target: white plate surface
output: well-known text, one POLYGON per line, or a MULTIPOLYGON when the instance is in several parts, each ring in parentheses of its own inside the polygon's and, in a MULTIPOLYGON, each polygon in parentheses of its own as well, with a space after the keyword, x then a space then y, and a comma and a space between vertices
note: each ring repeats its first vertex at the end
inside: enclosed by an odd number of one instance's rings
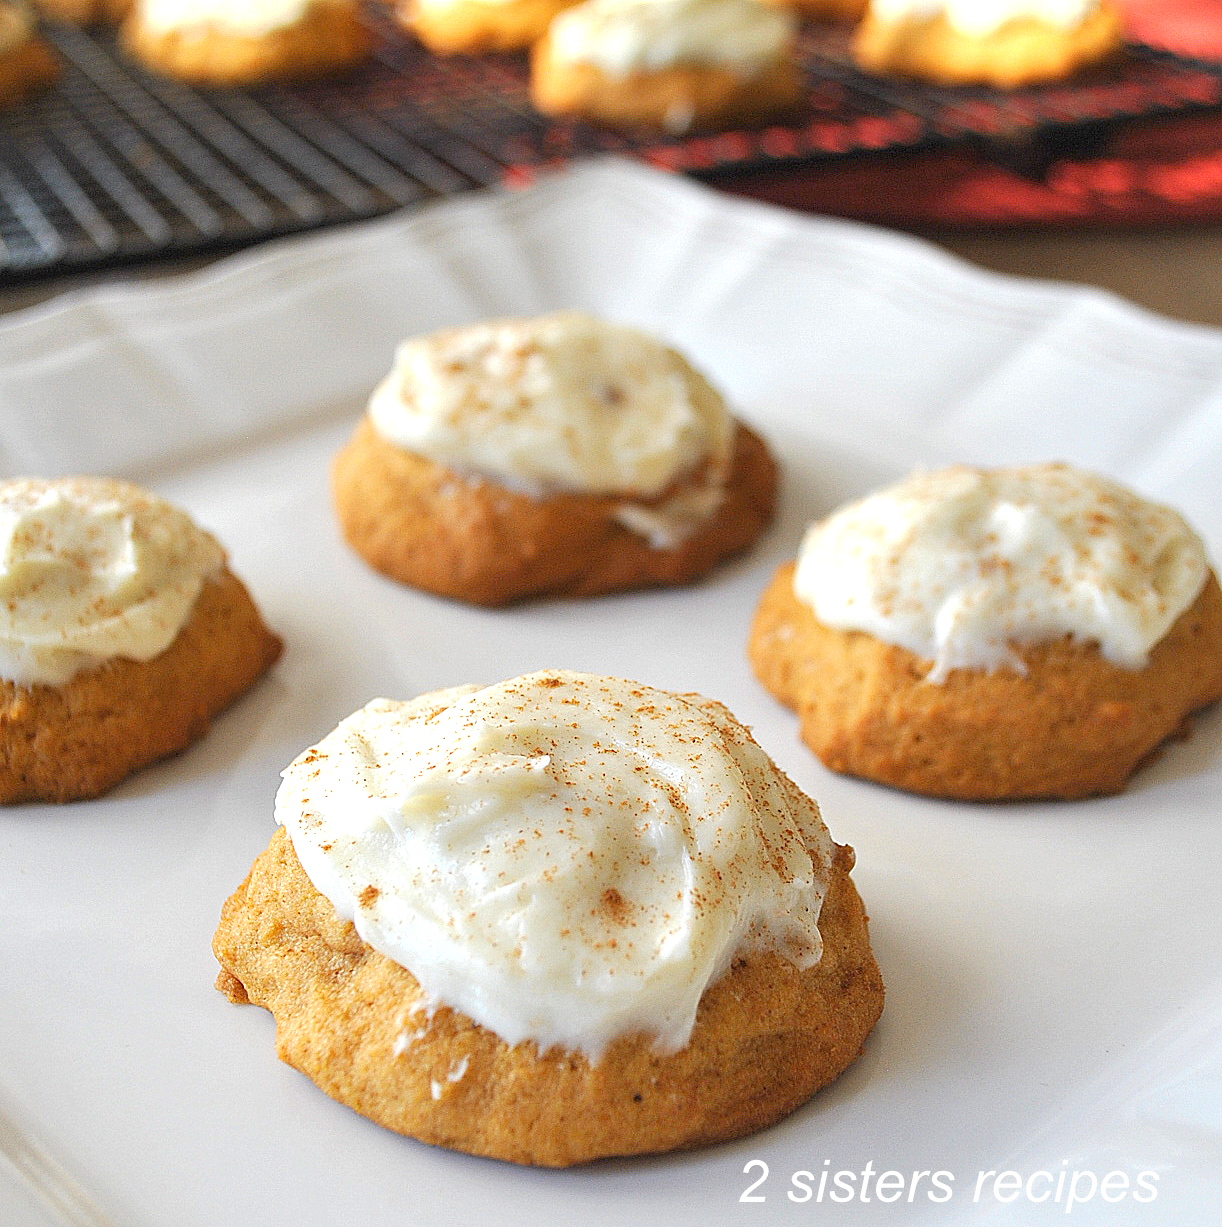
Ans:
MULTIPOLYGON (((267 247, 178 282, 67 298, 0 326, 0 467, 5 472, 113 472, 151 484, 215 531, 288 647, 281 665, 195 748, 85 805, 14 808, 0 814, 0 1113, 79 1181, 103 1222, 124 1227, 406 1227, 974 1222, 1203 1223, 1222 1221, 1222 713, 1210 711, 1117 799, 983 808, 918 799, 827 774, 797 742, 795 720, 753 682, 742 653, 754 599, 813 517, 917 466, 1065 459, 1101 470, 1183 510, 1222 557, 1222 334, 1159 319, 1095 292, 984 275, 906 237, 736 202, 630 164, 591 164, 522 194, 474 196, 414 214, 267 247), (833 1087, 766 1134, 691 1154, 557 1172, 530 1171, 432 1149, 384 1132, 331 1101, 273 1056, 271 1017, 217 995, 209 941, 220 905, 270 836, 277 772, 301 750, 368 698, 501 678, 546 665, 622 674, 723 699, 821 806, 835 837, 853 844, 888 994, 887 1011, 862 1059, 833 1087), (649 328, 684 348, 774 445, 786 471, 780 517, 757 550, 693 589, 493 611, 470 610, 403 589, 372 574, 341 545, 328 507, 326 467, 402 335, 458 322, 573 305, 649 328), (1000 1201, 978 1172, 1017 1171, 1036 1198, 1064 1171, 1147 1176, 1153 1202, 1088 1200, 1000 1201), (933 1204, 926 1177, 911 1201, 860 1200, 860 1171, 949 1171, 953 1198, 933 1204), (792 1201, 793 1172, 856 1172, 853 1201, 792 1201), (738 1200, 762 1169, 769 1168, 752 1204, 738 1200)), ((0 1192, 0 1222, 20 1227, 45 1221, 14 1180, 0 1192)))

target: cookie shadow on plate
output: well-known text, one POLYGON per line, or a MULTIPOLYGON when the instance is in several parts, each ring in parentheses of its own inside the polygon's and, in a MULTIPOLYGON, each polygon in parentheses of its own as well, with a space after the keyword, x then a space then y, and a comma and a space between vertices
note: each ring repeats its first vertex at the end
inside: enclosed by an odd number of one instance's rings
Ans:
POLYGON ((1125 788, 1125 793, 1138 794, 1216 772, 1222 767, 1222 701, 1216 701, 1186 718, 1182 728, 1153 750, 1137 768, 1125 788))

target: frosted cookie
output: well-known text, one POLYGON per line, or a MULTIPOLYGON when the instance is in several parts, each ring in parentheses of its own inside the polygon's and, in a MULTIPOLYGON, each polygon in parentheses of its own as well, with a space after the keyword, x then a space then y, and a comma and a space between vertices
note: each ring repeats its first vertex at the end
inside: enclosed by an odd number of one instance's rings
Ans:
POLYGON ((748 643, 751 661, 763 685, 800 714, 802 737, 828 767, 919 793, 963 799, 1072 798, 1120 791, 1133 771, 1196 710, 1222 696, 1222 598, 1200 540, 1174 511, 1145 501, 1110 481, 1060 464, 991 470, 960 468, 920 474, 842 509, 808 531, 795 566, 782 567, 760 601, 748 643))
POLYGON ((497 52, 525 50, 545 34, 552 18, 577 0, 400 0, 395 12, 399 23, 412 32, 430 50, 442 54, 497 52))
POLYGON ((345 70, 365 60, 371 46, 371 35, 361 21, 358 0, 135 0, 133 11, 122 27, 122 40, 127 50, 151 69, 190 83, 207 86, 248 85, 272 80, 303 79, 345 70))
POLYGON ((790 111, 801 101, 802 81, 794 56, 795 21, 787 11, 754 0, 588 0, 560 14, 532 52, 530 89, 533 105, 547 115, 582 118, 622 129, 655 128, 678 134, 697 128, 762 122, 790 111))
POLYGON ((547 670, 488 687, 463 686, 404 702, 373 700, 287 768, 275 803, 279 830, 223 910, 213 947, 222 967, 217 986, 233 1000, 266 1006, 276 1018, 277 1053, 335 1098, 390 1129, 437 1145, 525 1164, 563 1166, 603 1157, 691 1147, 759 1130, 797 1107, 854 1061, 881 1011, 884 992, 851 878, 852 851, 833 844, 814 804, 776 768, 746 730, 720 704, 617 679, 547 670))
POLYGON ((56 480, 18 479, 0 482, 0 802, 78 800, 102 793, 139 768, 182 749, 205 733, 212 718, 251 686, 280 655, 281 642, 267 630, 241 582, 228 570, 221 546, 178 509, 125 482, 83 477, 56 480))
POLYGON ((1123 36, 1120 12, 1111 0, 873 0, 854 36, 853 56, 859 66, 874 73, 912 77, 943 85, 989 85, 1005 89, 1065 78, 1080 70, 1100 63, 1121 51, 1123 36))
POLYGON ((53 83, 59 75, 59 65, 52 51, 37 35, 34 20, 25 5, 0 1, 0 106, 15 103, 53 83))
POLYGON ((643 333, 570 311, 534 318, 495 320, 409 340, 400 345, 393 370, 372 395, 367 414, 333 466, 333 493, 340 524, 347 541, 372 567, 410 586, 479 604, 496 605, 543 594, 584 596, 646 586, 690 582, 753 542, 774 514, 776 469, 761 439, 731 417, 717 393, 680 355, 643 333))
POLYGON ((131 9, 133 0, 34 0, 34 6, 49 18, 83 26, 99 24, 118 24, 131 9))

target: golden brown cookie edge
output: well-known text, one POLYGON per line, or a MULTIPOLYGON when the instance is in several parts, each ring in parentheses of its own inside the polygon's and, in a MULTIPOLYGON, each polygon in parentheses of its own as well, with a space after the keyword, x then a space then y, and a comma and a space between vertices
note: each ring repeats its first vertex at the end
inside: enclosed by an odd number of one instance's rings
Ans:
POLYGON ((651 71, 635 72, 622 77, 609 76, 593 64, 563 60, 554 54, 550 36, 546 35, 531 50, 530 97, 537 110, 554 117, 576 117, 626 131, 645 129, 679 132, 760 123, 781 118, 799 106, 803 92, 800 72, 791 51, 746 76, 720 66, 679 64, 651 71), (676 126, 675 117, 681 117, 684 122, 676 126))
POLYGON ((976 36, 960 33, 941 14, 884 21, 868 10, 853 35, 852 56, 859 67, 876 74, 908 77, 944 86, 987 85, 1004 90, 1065 79, 1118 55, 1123 49, 1123 24, 1119 9, 1108 0, 1103 0, 1076 29, 1064 30, 1034 17, 1018 16, 988 35, 976 36))
POLYGON ((925 795, 962 800, 1073 799, 1120 792, 1134 771, 1165 741, 1179 733, 1190 714, 1222 696, 1222 596, 1212 572, 1200 594, 1152 651, 1146 668, 1132 671, 1105 660, 1096 645, 1065 640, 1016 648, 1027 670, 954 670, 940 686, 924 681, 930 665, 906 650, 857 631, 840 631, 824 626, 792 590, 793 563, 780 567, 758 602, 748 642, 748 656, 758 679, 771 693, 799 714, 802 739, 830 769, 925 795))
POLYGON ((61 66, 55 53, 44 41, 36 36, 32 37, 0 56, 0 106, 14 104, 54 84, 61 74, 61 66))
POLYGON ((855 1060, 882 1010, 884 987, 869 945, 867 919, 850 877, 851 849, 839 849, 820 921, 825 947, 821 963, 803 973, 774 953, 743 957, 704 995, 688 1047, 667 1057, 653 1053, 647 1037, 631 1036, 615 1042, 596 1066, 579 1054, 553 1050, 541 1055, 530 1042, 512 1047, 452 1009, 412 1013, 422 994, 411 973, 369 948, 307 879, 282 829, 256 859, 245 882, 225 905, 213 944, 227 996, 265 1006, 276 1018, 277 1053, 328 1094, 393 1131, 452 1149, 536 1166, 566 1166, 614 1155, 656 1153, 728 1140, 765 1127, 796 1109, 855 1060), (447 1080, 457 1067, 464 1076, 447 1080))
POLYGON ((724 503, 703 527, 672 549, 657 549, 613 518, 621 499, 577 494, 535 499, 484 480, 465 477, 383 440, 366 416, 332 464, 332 496, 344 539, 370 566, 398 581, 433 593, 479 605, 498 606, 541 595, 587 597, 634 589, 691 583, 709 572, 723 560, 748 548, 766 528, 775 511, 777 476, 775 463, 762 439, 739 422, 724 503))
POLYGON ((185 748, 206 733, 212 719, 252 686, 280 656, 282 641, 267 629, 242 582, 226 567, 216 579, 206 580, 186 622, 167 650, 146 662, 114 658, 95 669, 81 672, 61 686, 24 686, 0 680, 0 805, 26 801, 68 802, 99 796, 139 769, 185 748))
POLYGON ((163 31, 150 29, 141 23, 138 9, 131 11, 120 27, 120 43, 129 54, 153 71, 198 86, 243 86, 275 81, 305 80, 351 69, 366 58, 372 47, 372 35, 361 20, 357 4, 312 3, 299 23, 256 36, 234 34, 214 26, 163 31))
POLYGON ((394 9, 396 20, 401 27, 413 34, 430 51, 443 55, 495 53, 525 50, 545 34, 554 16, 581 0, 510 0, 506 3, 490 4, 483 0, 460 0, 443 8, 423 6, 415 0, 399 0, 394 9))

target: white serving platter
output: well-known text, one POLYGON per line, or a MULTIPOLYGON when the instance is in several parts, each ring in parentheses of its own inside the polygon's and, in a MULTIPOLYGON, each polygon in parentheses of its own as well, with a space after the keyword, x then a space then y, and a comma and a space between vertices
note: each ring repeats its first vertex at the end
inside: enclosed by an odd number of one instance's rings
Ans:
POLYGON ((1222 1217, 1222 711, 1209 711, 1119 797, 1079 803, 980 807, 919 799, 829 774, 798 743, 795 720, 753 682, 742 649, 755 598, 813 517, 917 466, 1065 459, 1100 470, 1184 511, 1222 557, 1222 333, 1156 318, 1098 292, 986 275, 907 237, 735 201, 633 164, 591 163, 518 194, 483 194, 335 232, 273 244, 182 280, 71 296, 0 324, 0 468, 5 473, 109 472, 141 481, 183 505, 219 536, 287 648, 280 666, 196 747, 91 803, 0 812, 0 1149, 42 1148, 85 1193, 55 1218, 14 1177, 0 1178, 0 1223, 17 1227, 61 1221, 125 1227, 473 1227, 844 1223, 1048 1222, 1067 1219, 1066 1197, 1035 1201, 1063 1172, 1124 1173, 1126 1185, 1068 1208, 1074 1223, 1208 1223, 1222 1217), (209 943, 220 905, 270 836, 278 770, 368 698, 506 677, 545 665, 608 672, 721 698, 822 807, 834 836, 853 845, 889 1003, 861 1061, 809 1105, 763 1135, 693 1153, 551 1173, 438 1151, 385 1132, 331 1101, 274 1056, 271 1017, 217 995, 209 943), (652 330, 686 350, 773 445, 785 468, 780 517, 757 549, 691 589, 482 612, 403 589, 369 572, 341 543, 328 506, 327 466, 402 336, 459 321, 578 305, 652 330), (950 1174, 951 1198, 859 1196, 864 1166, 950 1174), (852 1201, 801 1201, 804 1171, 855 1172, 852 1201), (1014 1200, 980 1173, 1007 1171, 1024 1181, 1014 1200))

